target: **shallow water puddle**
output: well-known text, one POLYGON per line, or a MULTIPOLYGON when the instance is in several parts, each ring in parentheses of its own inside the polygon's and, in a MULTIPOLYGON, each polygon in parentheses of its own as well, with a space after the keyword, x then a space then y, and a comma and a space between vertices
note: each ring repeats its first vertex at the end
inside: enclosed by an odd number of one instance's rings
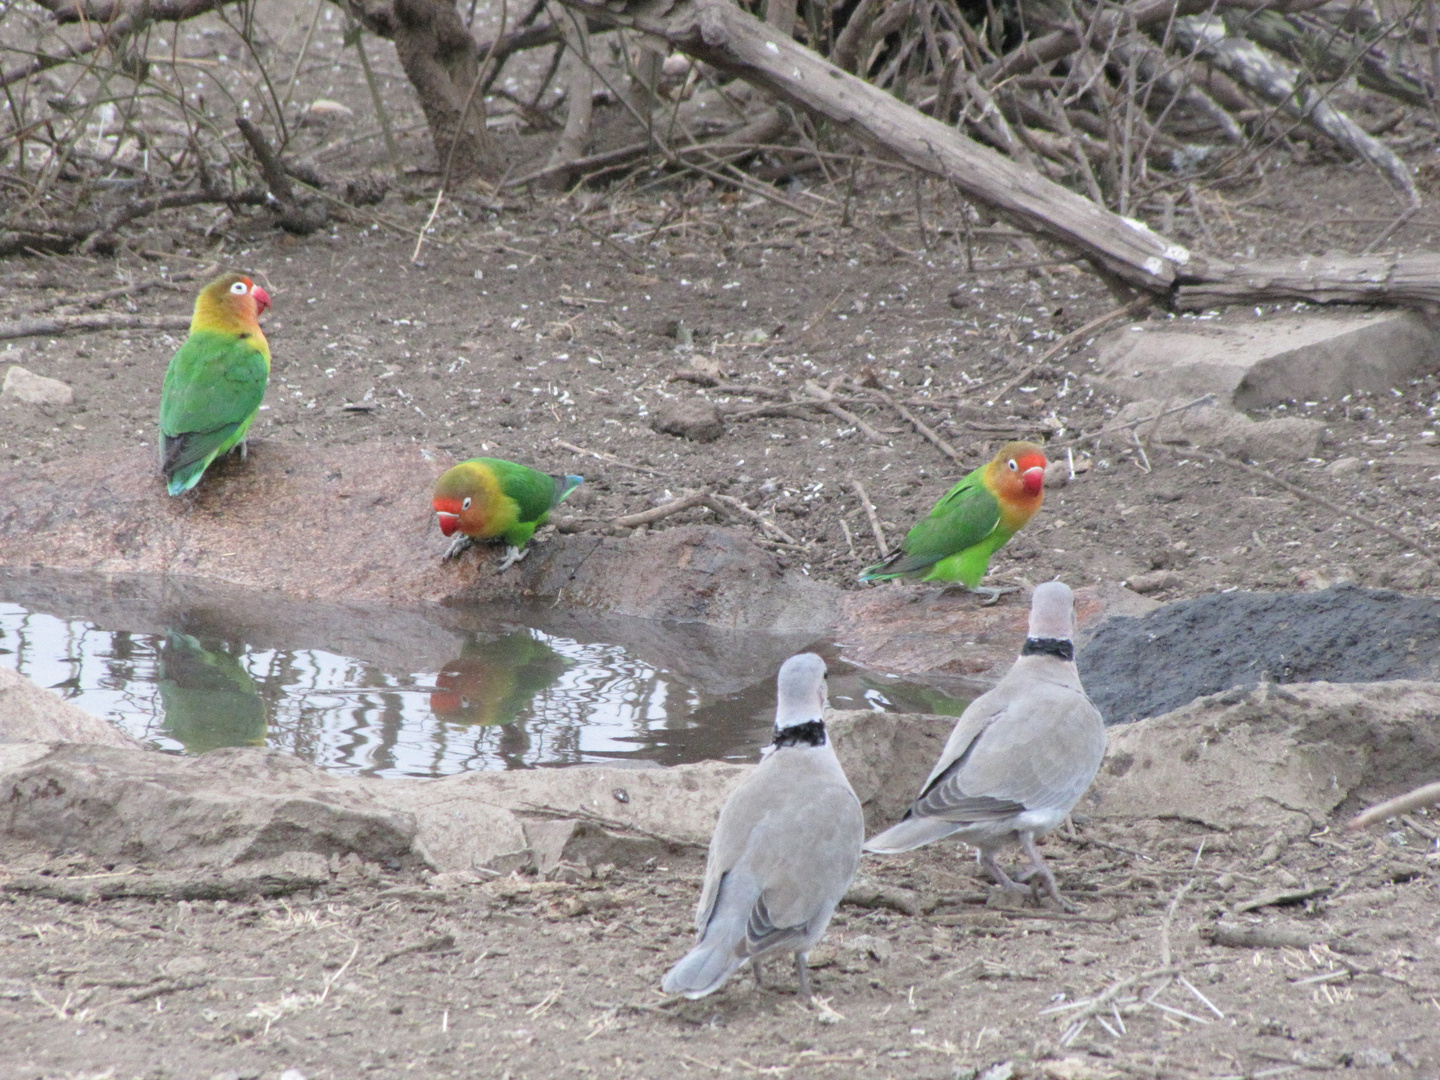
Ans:
MULTIPOLYGON (((495 611, 442 608, 402 611, 303 604, 277 597, 226 595, 159 581, 37 578, 0 574, 0 661, 155 748, 196 754, 222 746, 269 745, 342 775, 433 777, 466 771, 593 763, 672 764, 708 759, 754 760, 773 722, 773 677, 783 658, 809 643, 535 609, 495 611)), ((965 704, 930 688, 856 671, 832 660, 831 695, 835 707, 957 712, 965 704)))

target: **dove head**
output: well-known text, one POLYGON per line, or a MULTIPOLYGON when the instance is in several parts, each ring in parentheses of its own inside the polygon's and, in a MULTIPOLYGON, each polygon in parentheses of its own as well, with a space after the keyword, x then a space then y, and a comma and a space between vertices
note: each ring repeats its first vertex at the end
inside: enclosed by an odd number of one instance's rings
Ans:
POLYGON ((1070 588, 1057 580, 1040 584, 1033 592, 1028 634, 1029 639, 1070 641, 1073 637, 1075 630, 1074 597, 1070 588))
POLYGON ((776 726, 778 732, 788 728, 822 721, 827 701, 826 666, 822 658, 813 653, 803 653, 791 657, 784 662, 778 674, 776 726))

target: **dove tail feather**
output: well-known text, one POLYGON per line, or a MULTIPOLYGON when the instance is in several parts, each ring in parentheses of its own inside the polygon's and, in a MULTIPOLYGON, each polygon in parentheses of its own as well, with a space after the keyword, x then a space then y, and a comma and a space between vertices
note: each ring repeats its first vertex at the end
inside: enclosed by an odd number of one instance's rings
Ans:
POLYGON ((952 834, 964 828, 964 823, 951 822, 940 818, 914 816, 905 819, 866 842, 862 849, 867 852, 881 854, 895 854, 905 852, 952 834))
POLYGON ((662 990, 668 994, 680 994, 691 999, 701 998, 718 990, 751 955, 747 939, 747 930, 752 911, 760 895, 758 884, 749 874, 738 879, 728 872, 721 881, 712 914, 699 941, 662 979, 662 990))

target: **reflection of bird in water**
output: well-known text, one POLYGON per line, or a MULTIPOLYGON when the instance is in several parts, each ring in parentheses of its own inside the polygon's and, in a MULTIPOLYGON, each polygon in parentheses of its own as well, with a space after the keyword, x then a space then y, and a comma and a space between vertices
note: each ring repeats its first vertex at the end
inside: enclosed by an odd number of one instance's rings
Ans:
POLYGON ((184 746, 187 752, 197 754, 221 747, 264 745, 267 732, 265 706, 253 681, 236 657, 222 647, 208 648, 191 635, 169 630, 159 655, 158 689, 164 714, 163 730, 184 746))
POLYGON ((537 694, 553 685, 572 663, 526 631, 522 630, 497 638, 467 637, 460 656, 445 664, 436 677, 437 689, 431 692, 430 704, 434 716, 449 723, 502 726, 498 752, 508 767, 525 767, 524 756, 530 747, 529 734, 515 721, 537 694))

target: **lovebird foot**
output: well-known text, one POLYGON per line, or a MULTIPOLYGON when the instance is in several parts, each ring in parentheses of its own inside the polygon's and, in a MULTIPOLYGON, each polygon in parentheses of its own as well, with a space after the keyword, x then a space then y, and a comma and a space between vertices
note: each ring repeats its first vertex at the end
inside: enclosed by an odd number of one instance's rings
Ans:
POLYGON ((998 602, 1000 596, 1021 591, 1019 586, 1005 586, 1001 587, 987 586, 977 586, 968 591, 985 598, 981 601, 981 606, 991 606, 998 602))
POLYGON ((450 560, 458 557, 474 545, 475 541, 467 535, 461 534, 456 536, 442 556, 442 560, 450 560))
POLYGON ((507 545, 505 557, 495 571, 496 575, 502 573, 518 562, 523 560, 528 554, 529 549, 516 547, 512 545, 507 545))

